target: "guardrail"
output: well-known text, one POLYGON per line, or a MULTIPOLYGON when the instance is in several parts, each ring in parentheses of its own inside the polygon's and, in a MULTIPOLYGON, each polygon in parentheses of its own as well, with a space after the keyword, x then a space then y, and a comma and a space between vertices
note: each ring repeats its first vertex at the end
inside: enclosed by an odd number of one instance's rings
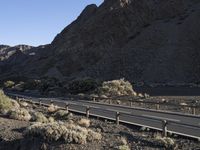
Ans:
POLYGON ((119 97, 103 98, 97 98, 93 97, 92 99, 94 102, 98 100, 105 100, 109 101, 109 104, 112 104, 113 101, 119 100, 123 102, 124 101, 125 101, 129 102, 129 106, 131 107, 135 105, 133 104, 136 103, 143 105, 141 104, 147 104, 154 105, 156 110, 159 110, 161 105, 166 106, 171 106, 175 107, 174 106, 183 108, 187 108, 191 109, 191 114, 196 115, 196 110, 199 109, 200 109, 200 106, 195 105, 197 104, 190 105, 192 104, 187 104, 183 103, 182 105, 180 104, 176 104, 165 102, 160 102, 146 101, 144 101, 148 99, 142 98, 127 97, 121 96, 123 97, 119 97))
POLYGON ((162 132, 163 137, 167 136, 168 132, 188 137, 196 138, 199 139, 200 137, 200 127, 187 124, 180 123, 175 121, 165 119, 165 120, 143 116, 136 115, 117 111, 99 108, 94 107, 87 105, 80 105, 66 102, 49 100, 33 99, 24 99, 18 98, 18 101, 24 101, 42 106, 46 106, 47 108, 50 104, 54 104, 58 106, 62 109, 67 110, 72 112, 84 114, 88 118, 91 116, 115 121, 117 125, 121 122, 121 123, 125 123, 139 126, 143 126, 152 129, 157 130, 162 132), (192 131, 195 135, 190 134, 192 131))

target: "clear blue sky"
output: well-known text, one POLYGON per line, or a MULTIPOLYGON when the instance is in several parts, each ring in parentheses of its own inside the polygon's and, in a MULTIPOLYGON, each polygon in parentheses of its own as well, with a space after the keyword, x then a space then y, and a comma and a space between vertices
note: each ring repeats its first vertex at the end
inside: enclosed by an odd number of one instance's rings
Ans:
POLYGON ((20 44, 26 44, 36 46, 50 43, 56 35, 60 32, 69 24, 74 20, 75 20, 85 7, 89 4, 95 4, 100 5, 104 0, 1 0, 0 3, 0 44, 5 44, 13 46, 20 44))

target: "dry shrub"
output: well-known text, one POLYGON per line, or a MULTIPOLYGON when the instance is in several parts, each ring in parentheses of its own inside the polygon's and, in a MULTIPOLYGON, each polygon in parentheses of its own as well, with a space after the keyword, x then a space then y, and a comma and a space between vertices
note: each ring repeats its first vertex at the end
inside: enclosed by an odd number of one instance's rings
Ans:
POLYGON ((39 112, 33 112, 32 117, 32 121, 43 123, 48 123, 49 121, 43 113, 39 112))
POLYGON ((6 96, 2 90, 0 90, 0 112, 6 112, 12 108, 13 107, 13 103, 10 98, 6 96))
POLYGON ((61 122, 56 122, 52 123, 48 123, 46 124, 38 123, 34 124, 28 127, 25 133, 27 135, 37 136, 41 136, 42 138, 47 140, 50 141, 54 141, 63 140, 67 143, 73 143, 84 144, 88 141, 100 140, 101 138, 101 134, 93 131, 89 129, 84 128, 74 124, 65 124, 61 122))
POLYGON ((12 88, 15 84, 15 82, 9 80, 9 81, 4 82, 4 87, 7 88, 12 88))
POLYGON ((61 120, 68 120, 70 117, 70 113, 68 111, 64 110, 60 110, 56 111, 53 115, 56 119, 61 120))
POLYGON ((80 126, 88 128, 90 125, 90 120, 88 119, 83 119, 82 117, 82 119, 78 121, 78 123, 80 126))
POLYGON ((10 110, 9 115, 10 118, 13 119, 24 121, 29 121, 31 118, 31 116, 27 110, 23 108, 19 108, 21 109, 10 110))
POLYGON ((28 107, 28 103, 26 102, 20 102, 20 105, 23 107, 28 107))
POLYGON ((53 113, 57 111, 58 110, 58 106, 51 104, 47 109, 49 113, 53 113))
POLYGON ((100 95, 111 96, 119 96, 128 95, 132 95, 136 96, 136 93, 134 91, 132 86, 130 82, 123 80, 125 79, 119 79, 121 80, 117 80, 107 81, 103 82, 102 87, 99 88, 99 91, 100 95))
POLYGON ((155 137, 156 141, 160 144, 167 148, 171 148, 175 145, 175 141, 172 139, 168 137, 162 137, 158 135, 158 136, 155 137))
POLYGON ((120 145, 116 148, 119 150, 130 150, 129 146, 128 145, 127 139, 124 137, 120 137, 120 144, 119 142, 120 145))

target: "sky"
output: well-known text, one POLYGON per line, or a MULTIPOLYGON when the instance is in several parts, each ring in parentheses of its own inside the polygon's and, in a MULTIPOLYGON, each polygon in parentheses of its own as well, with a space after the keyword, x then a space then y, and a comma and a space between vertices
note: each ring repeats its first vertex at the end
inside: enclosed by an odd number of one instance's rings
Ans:
POLYGON ((90 4, 95 4, 99 6, 104 0, 0 0, 0 45, 3 44, 13 46, 20 44, 25 44, 35 46, 47 44, 51 43, 55 36, 59 33, 69 24, 77 18, 85 7, 90 4))

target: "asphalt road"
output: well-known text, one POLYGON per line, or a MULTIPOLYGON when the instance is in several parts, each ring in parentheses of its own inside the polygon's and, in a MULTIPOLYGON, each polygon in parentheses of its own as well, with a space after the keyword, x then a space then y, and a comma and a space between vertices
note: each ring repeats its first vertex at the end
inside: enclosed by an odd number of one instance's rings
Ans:
POLYGON ((167 120, 168 124, 167 123, 167 128, 169 132, 175 133, 179 135, 188 136, 186 137, 200 138, 200 116, 189 115, 185 114, 171 112, 152 110, 140 108, 133 107, 129 107, 117 105, 112 105, 93 102, 85 101, 80 101, 68 100, 56 98, 52 99, 48 98, 40 98, 28 97, 23 95, 13 94, 9 93, 9 95, 16 96, 24 98, 34 100, 32 101, 38 102, 40 101, 45 104, 50 104, 50 100, 53 100, 55 105, 57 105, 61 107, 65 107, 65 105, 66 101, 69 105, 69 110, 85 114, 86 113, 86 109, 89 105, 90 109, 90 115, 108 119, 113 120, 115 120, 116 116, 116 112, 120 112, 120 122, 136 125, 140 126, 144 126, 149 128, 158 130, 162 130, 162 122, 163 120, 167 120))

